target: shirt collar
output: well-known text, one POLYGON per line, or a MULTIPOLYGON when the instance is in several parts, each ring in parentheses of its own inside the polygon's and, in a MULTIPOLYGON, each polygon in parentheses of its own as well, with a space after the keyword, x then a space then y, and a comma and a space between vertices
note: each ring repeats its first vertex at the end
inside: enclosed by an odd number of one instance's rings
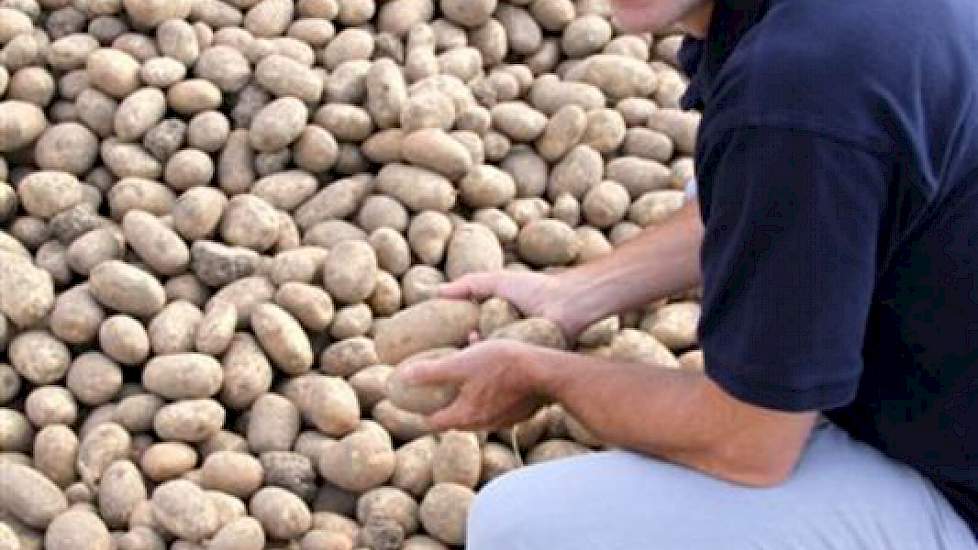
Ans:
POLYGON ((711 95, 713 84, 724 63, 747 32, 756 25, 767 12, 770 6, 770 0, 716 0, 708 34, 701 40, 690 37, 686 38, 679 52, 679 61, 682 69, 690 79, 690 84, 681 102, 682 108, 703 110, 711 95))

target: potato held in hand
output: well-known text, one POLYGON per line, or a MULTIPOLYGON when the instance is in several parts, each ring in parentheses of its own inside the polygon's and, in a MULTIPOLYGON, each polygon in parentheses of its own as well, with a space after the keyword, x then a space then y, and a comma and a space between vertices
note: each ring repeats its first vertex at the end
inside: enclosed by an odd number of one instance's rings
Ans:
POLYGON ((403 410, 421 414, 431 414, 449 405, 458 396, 458 388, 450 385, 412 385, 405 382, 401 375, 405 368, 411 364, 419 361, 440 359, 458 351, 451 348, 443 348, 420 353, 411 357, 400 364, 387 380, 387 394, 392 403, 403 410))
POLYGON ((377 323, 375 340, 378 356, 383 363, 395 364, 419 352, 441 347, 462 345, 466 343, 471 332, 477 329, 480 315, 480 307, 472 302, 442 299, 432 299, 420 303, 402 311, 385 321, 377 323))

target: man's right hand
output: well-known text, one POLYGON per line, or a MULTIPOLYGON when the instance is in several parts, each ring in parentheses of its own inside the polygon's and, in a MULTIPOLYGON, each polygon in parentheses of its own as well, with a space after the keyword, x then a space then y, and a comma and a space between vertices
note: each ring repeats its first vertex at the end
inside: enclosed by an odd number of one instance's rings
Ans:
POLYGON ((608 316, 644 306, 653 301, 687 290, 700 283, 699 257, 704 231, 697 201, 693 200, 668 220, 658 225, 648 227, 640 235, 617 247, 611 253, 562 271, 548 273, 508 270, 468 274, 439 288, 439 295, 446 298, 482 300, 494 296, 507 300, 526 316, 545 317, 556 323, 570 341, 591 324, 608 316))
POLYGON ((445 298, 483 300, 494 296, 507 300, 526 317, 543 317, 549 319, 558 325, 567 337, 573 339, 595 319, 590 319, 587 314, 574 306, 578 294, 580 290, 571 277, 555 274, 510 270, 500 270, 491 272, 471 273, 451 282, 443 284, 439 289, 439 295, 445 298))

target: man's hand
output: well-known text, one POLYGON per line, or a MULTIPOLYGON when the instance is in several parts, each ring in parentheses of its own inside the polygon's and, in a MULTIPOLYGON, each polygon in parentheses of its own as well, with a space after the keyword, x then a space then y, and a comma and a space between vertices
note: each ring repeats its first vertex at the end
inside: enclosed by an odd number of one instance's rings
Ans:
POLYGON ((544 402, 532 361, 534 347, 525 344, 506 340, 492 340, 475 343, 464 350, 441 359, 415 362, 404 372, 405 381, 411 384, 451 384, 459 387, 459 395, 451 405, 427 418, 433 430, 455 429, 476 430, 492 430, 511 426, 531 416, 544 402))
POLYGON ((545 317, 556 323, 570 341, 593 321, 589 312, 573 306, 582 289, 572 276, 524 271, 503 270, 491 272, 473 273, 466 275, 455 281, 444 284, 439 288, 439 294, 442 298, 483 300, 495 296, 506 300, 528 317, 545 317))
POLYGON ((704 231, 697 201, 692 201, 664 223, 647 228, 638 236, 619 246, 611 253, 583 264, 555 273, 540 273, 509 270, 471 274, 441 286, 439 293, 444 298, 483 300, 494 295, 507 300, 526 316, 545 317, 556 323, 570 342, 589 325, 608 316, 644 306, 663 297, 687 290, 700 282, 699 254, 704 231))

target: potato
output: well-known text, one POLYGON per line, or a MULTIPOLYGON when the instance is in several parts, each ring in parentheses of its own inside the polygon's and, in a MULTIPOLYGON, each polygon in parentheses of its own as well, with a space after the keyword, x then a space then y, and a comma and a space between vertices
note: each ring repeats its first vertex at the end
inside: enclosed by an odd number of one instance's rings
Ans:
POLYGON ((225 412, 222 406, 215 401, 208 399, 188 399, 174 402, 161 408, 157 413, 153 422, 154 429, 159 437, 164 440, 181 441, 194 443, 203 441, 217 433, 224 424, 225 412))
POLYGON ((40 168, 47 171, 66 172, 78 176, 87 172, 94 166, 98 153, 98 144, 96 136, 84 126, 75 122, 66 122, 47 128, 39 138, 34 149, 35 160, 40 168))
POLYGON ((300 374, 309 370, 313 362, 313 355, 310 343, 302 327, 290 314, 280 307, 272 304, 261 304, 255 308, 251 316, 251 324, 256 336, 270 357, 280 369, 291 374, 300 374))
POLYGON ((697 340, 697 327, 700 315, 700 306, 692 302, 677 302, 660 307, 642 321, 641 329, 648 332, 672 351, 676 351, 688 348, 694 345, 697 340))
POLYGON ((534 80, 529 96, 530 104, 543 113, 549 115, 555 114, 559 110, 566 105, 575 105, 587 110, 603 107, 605 103, 605 97, 597 87, 583 82, 561 81, 555 75, 551 76, 546 75, 534 80))
POLYGON ((79 445, 79 439, 72 430, 65 425, 53 424, 38 431, 33 443, 34 467, 52 481, 63 487, 70 485, 77 479, 76 463, 79 445))
POLYGON ((149 394, 136 394, 122 398, 113 412, 112 420, 116 422, 132 433, 150 431, 152 427, 153 418, 158 410, 164 405, 164 401, 157 396, 149 394))
POLYGON ((353 389, 360 405, 363 410, 369 410, 376 404, 387 397, 386 385, 390 376, 394 371, 394 367, 387 365, 376 364, 361 369, 349 377, 349 384, 353 389))
POLYGON ((224 372, 224 383, 220 395, 220 400, 232 409, 239 410, 247 408, 261 395, 271 387, 273 374, 272 368, 268 359, 257 342, 250 334, 240 333, 235 335, 222 359, 222 364, 224 372))
POLYGON ((469 509, 475 496, 472 490, 464 486, 452 483, 440 483, 431 488, 422 501, 419 510, 420 520, 426 531, 446 544, 459 545, 465 541, 465 525, 469 509))
POLYGON ((49 384, 59 380, 66 374, 71 359, 70 352, 64 344, 57 340, 48 331, 32 330, 20 333, 12 339, 8 349, 9 358, 14 369, 25 379, 37 385, 49 384))
POLYGON ((292 493, 305 501, 311 501, 316 495, 316 473, 310 459, 304 455, 297 452, 285 451, 262 452, 260 460, 265 472, 264 479, 264 485, 280 487, 292 493))
POLYGON ((663 190, 659 191, 651 191, 644 194, 630 206, 628 215, 629 220, 643 227, 662 223, 682 208, 686 201, 685 193, 674 190, 663 190))
POLYGON ((566 192, 561 194, 553 201, 553 208, 551 214, 554 218, 572 227, 577 226, 580 222, 580 212, 581 208, 580 203, 574 196, 566 192))
POLYGON ((362 303, 344 307, 337 311, 333 322, 330 328, 329 333, 334 339, 341 340, 362 336, 368 333, 372 327, 373 317, 371 309, 369 305, 362 303))
POLYGON ((290 450, 299 430, 301 421, 299 411, 291 401, 277 394, 267 393, 256 399, 252 406, 247 427, 247 438, 250 449, 257 452, 290 450))
POLYGON ((557 220, 547 219, 540 219, 529 223, 521 229, 518 239, 520 256, 534 265, 545 266, 562 265, 573 261, 579 250, 579 245, 573 230, 565 223, 557 220))
MULTIPOLYGON (((369 526, 382 520, 395 521, 406 534, 414 533, 418 528, 418 505, 410 495, 396 488, 382 487, 369 491, 361 496, 357 504, 357 517, 362 525, 369 526)), ((361 531, 361 538, 365 533, 361 531)))
POLYGON ((470 153, 461 143, 439 128, 424 128, 406 135, 402 143, 401 150, 404 159, 417 166, 438 172, 452 180, 457 180, 466 174, 472 166, 472 159, 470 153))
POLYGON ((44 548, 52 550, 73 550, 77 549, 92 550, 109 550, 112 546, 111 538, 105 523, 95 514, 82 508, 72 508, 56 517, 50 524, 44 535, 44 548))
POLYGON ((400 232, 388 227, 382 227, 375 230, 368 238, 368 242, 374 250, 380 269, 395 275, 401 275, 411 267, 411 252, 408 242, 400 232))
POLYGON ((49 318, 49 325, 52 331, 59 339, 72 344, 80 344, 90 342, 96 337, 100 325, 105 317, 105 312, 91 295, 86 286, 79 285, 64 292, 57 297, 49 318))
POLYGON ((470 332, 477 328, 479 316, 479 307, 469 302, 435 299, 418 304, 400 312, 387 320, 378 328, 375 340, 379 359, 388 364, 397 363, 405 358, 418 352, 439 347, 465 344, 470 332))
POLYGON ((249 132, 249 142, 254 149, 261 152, 269 152, 281 149, 289 145, 301 135, 309 116, 308 109, 299 99, 291 97, 283 97, 270 103, 257 112, 251 124, 249 132))
POLYGON ((351 433, 357 426, 360 419, 360 406, 356 394, 349 384, 341 378, 309 374, 291 379, 285 386, 282 391, 298 408, 307 422, 314 426, 324 434, 337 437, 351 433))
POLYGON ((99 514, 110 527, 120 528, 128 526, 129 518, 136 504, 147 499, 148 494, 139 469, 131 462, 127 460, 120 460, 111 464, 103 475, 98 491, 99 514))
POLYGON ((450 431, 441 435, 440 442, 433 455, 432 462, 433 480, 436 485, 442 483, 456 483, 474 490, 480 478, 481 466, 481 456, 478 439, 475 434, 466 432, 450 431))
POLYGON ((26 525, 36 529, 44 529, 67 508, 67 501, 59 488, 38 471, 23 465, 0 461, 0 483, 6 490, 0 493, 0 506, 26 525))
POLYGON ((118 395, 123 385, 123 374, 121 369, 113 360, 98 352, 86 352, 75 359, 70 366, 64 383, 74 396, 82 403, 89 406, 98 406, 108 403, 118 395))
POLYGON ((695 153, 697 129, 701 118, 699 114, 668 108, 662 108, 651 113, 648 120, 648 128, 663 133, 671 139, 680 153, 688 155, 695 153))
POLYGON ((228 244, 250 248, 260 252, 267 250, 273 246, 278 239, 280 222, 275 208, 268 202, 257 195, 247 194, 241 194, 231 199, 224 211, 220 229, 221 236, 228 244))
POLYGON ((557 439, 553 439, 544 442, 534 447, 527 456, 526 462, 531 465, 553 460, 584 454, 590 452, 588 448, 578 443, 570 441, 557 439))
POLYGON ((265 487, 252 496, 249 505, 250 512, 261 523, 264 530, 272 537, 285 540, 296 538, 309 530, 311 523, 311 514, 304 502, 295 495, 283 489, 276 487, 265 487))
POLYGON ((82 436, 78 450, 77 469, 82 480, 90 485, 97 483, 110 464, 116 460, 128 457, 131 449, 131 437, 121 426, 113 422, 104 422, 94 427, 86 434, 82 436))
POLYGON ((488 228, 480 224, 467 223, 456 229, 449 242, 446 255, 445 272, 450 280, 455 280, 468 273, 500 270, 503 266, 503 254, 498 239, 488 228))
POLYGON ((187 541, 196 542, 212 536, 219 529, 219 521, 216 507, 200 488, 187 480, 172 480, 157 486, 152 495, 152 509, 155 520, 171 533, 187 541))
POLYGON ((249 454, 231 451, 219 451, 208 455, 202 466, 202 488, 217 490, 242 498, 247 498, 260 487, 264 476, 264 471, 260 462, 249 454))
POLYGON ((343 303, 356 303, 369 297, 373 290, 376 282, 377 259, 374 250, 369 244, 357 241, 347 241, 337 244, 327 258, 324 267, 324 285, 332 297, 343 303))
POLYGON ((665 346, 648 333, 633 329, 624 329, 612 339, 608 347, 598 349, 597 355, 623 361, 650 363, 658 366, 674 368, 679 366, 677 360, 665 346))
POLYGON ((0 103, 0 125, 3 129, 0 133, 0 151, 5 153, 21 149, 36 140, 48 126, 43 113, 38 106, 24 101, 14 100, 8 100, 0 103))
POLYGON ((21 205, 25 211, 34 216, 47 219, 64 210, 76 205, 83 200, 82 188, 77 178, 70 173, 54 171, 38 171, 23 178, 18 187, 21 205))
POLYGON ((117 260, 110 260, 100 264, 90 271, 89 289, 92 294, 102 305, 120 312, 142 317, 148 317, 159 312, 165 304, 165 292, 161 284, 151 275, 137 268, 117 260))
POLYGON ((131 55, 121 50, 113 48, 100 48, 91 53, 88 57, 86 67, 90 81, 98 89, 113 97, 122 98, 127 96, 138 88, 140 63, 131 55))
POLYGON ((409 441, 431 434, 431 429, 425 416, 398 408, 386 399, 376 403, 371 412, 373 418, 397 441, 409 441))
POLYGON ((499 443, 491 442, 485 445, 481 450, 481 472, 480 483, 484 484, 502 475, 519 468, 521 465, 521 459, 508 447, 499 443))
POLYGON ((452 386, 432 385, 409 385, 402 380, 401 372, 412 363, 419 361, 440 359, 457 351, 452 348, 442 348, 427 351, 411 356, 400 364, 387 380, 386 391, 387 396, 395 406, 410 412, 425 414, 430 414, 447 406, 454 401, 458 394, 458 388, 452 386))
POLYGON ((147 357, 150 351, 150 344, 148 335, 145 329, 139 321, 129 316, 123 315, 117 315, 107 319, 102 324, 99 330, 99 343, 107 356, 123 364, 132 365, 143 362, 147 357))
POLYGON ((680 368, 698 372, 704 372, 705 368, 705 361, 703 352, 700 350, 694 350, 682 354, 678 359, 680 368))
POLYGON ((326 480, 346 490, 358 492, 363 492, 381 485, 387 481, 393 473, 396 460, 390 439, 382 427, 365 420, 356 431, 346 436, 337 443, 326 448, 317 466, 320 473, 326 480))
POLYGON ((0 312, 16 326, 26 328, 34 325, 48 314, 55 305, 53 278, 47 272, 34 266, 23 257, 0 251, 0 312))
POLYGON ((378 191, 389 195, 414 211, 429 210, 444 212, 449 210, 455 205, 456 193, 448 179, 433 172, 420 168, 395 163, 387 165, 377 174, 375 184, 378 191))
POLYGON ((473 208, 482 208, 503 206, 515 197, 517 189, 513 177, 507 172, 488 165, 479 165, 470 170, 460 183, 460 188, 462 201, 467 205, 473 208))
POLYGON ((444 215, 438 212, 430 211, 425 211, 415 216, 409 225, 407 235, 409 244, 414 253, 420 258, 423 263, 430 265, 436 265, 440 263, 444 256, 448 243, 453 231, 451 221, 444 215))
POLYGON ((8 409, 0 409, 0 442, 2 442, 4 449, 17 452, 26 452, 30 450, 31 446, 31 442, 34 436, 34 431, 27 417, 16 411, 8 409))
POLYGON ((146 212, 134 210, 129 212, 124 216, 122 225, 123 233, 128 245, 132 247, 142 259, 158 273, 165 275, 173 275, 181 273, 188 267, 190 260, 190 251, 184 242, 175 232, 153 215, 146 212))
POLYGON ((44 527, 56 517, 61 523, 48 531, 50 547, 177 548, 445 548, 462 542, 470 489, 522 464, 510 443, 530 452, 533 461, 576 453, 600 442, 558 407, 547 407, 518 427, 490 434, 432 434, 425 416, 453 401, 457 387, 406 387, 399 373, 412 361, 448 354, 469 343, 471 333, 630 361, 702 370, 702 352, 696 349, 697 291, 593 323, 571 344, 553 322, 521 314, 502 298, 475 303, 438 298, 439 284, 477 271, 559 269, 591 261, 671 215, 687 200, 682 192, 695 174, 694 150, 700 115, 677 109, 687 82, 677 69, 682 34, 626 35, 613 23, 607 0, 298 0, 7 0, 0 9, 0 153, 0 247, 0 350, 11 364, 0 364, 0 469, 7 463, 34 468, 58 487, 57 508, 33 523, 8 512, 6 522, 29 548, 44 546, 44 527))
POLYGON ((160 482, 184 476, 193 470, 197 464, 198 456, 194 448, 185 443, 177 442, 163 442, 150 445, 144 450, 139 458, 142 470, 151 481, 160 482))
POLYGON ((223 381, 223 373, 219 362, 210 356, 194 353, 178 353, 169 355, 156 356, 146 364, 142 374, 143 386, 148 390, 163 397, 174 400, 211 397, 219 391, 223 381))
POLYGON ((428 490, 432 484, 433 474, 432 463, 438 444, 433 436, 425 436, 402 445, 396 452, 397 463, 390 482, 394 486, 418 498, 422 497, 428 490))
POLYGON ((488 339, 503 339, 514 340, 533 345, 558 349, 567 349, 567 344, 561 329, 553 322, 540 316, 512 322, 495 330, 488 335, 488 339))

